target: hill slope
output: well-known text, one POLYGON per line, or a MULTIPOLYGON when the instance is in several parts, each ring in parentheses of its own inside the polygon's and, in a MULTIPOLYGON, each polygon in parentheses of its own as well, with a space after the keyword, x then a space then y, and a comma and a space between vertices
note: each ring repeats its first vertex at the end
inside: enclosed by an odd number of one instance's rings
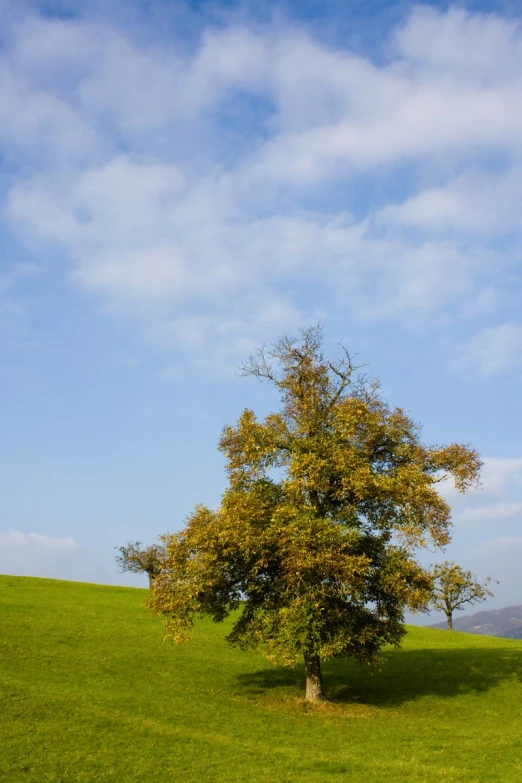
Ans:
MULTIPOLYGON (((460 617, 453 615, 453 625, 454 629, 462 632, 522 640, 522 606, 512 606, 497 610, 480 611, 473 614, 460 617)), ((444 621, 427 627, 446 629, 446 621, 444 621)))
POLYGON ((0 691, 2 699, 0 780, 39 783, 124 783, 164 781, 254 782, 275 781, 345 781, 426 783, 438 779, 462 783, 522 780, 520 729, 522 714, 522 646, 521 642, 412 628, 401 651, 389 650, 383 670, 373 673, 341 660, 324 665, 326 689, 332 703, 315 707, 302 702, 303 671, 275 668, 257 654, 228 649, 223 640, 226 627, 200 622, 192 644, 176 648, 161 642, 161 623, 142 609, 146 591, 39 579, 0 577, 0 691))

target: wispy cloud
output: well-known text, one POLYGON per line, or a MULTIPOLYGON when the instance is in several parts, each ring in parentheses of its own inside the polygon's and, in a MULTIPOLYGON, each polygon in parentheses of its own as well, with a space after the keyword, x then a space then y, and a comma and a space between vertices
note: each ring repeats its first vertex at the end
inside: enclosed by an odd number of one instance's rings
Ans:
POLYGON ((475 508, 468 508, 456 515, 455 521, 459 522, 478 521, 502 521, 507 519, 522 518, 522 502, 504 502, 485 505, 475 508))
POLYGON ((511 484, 522 486, 522 458, 485 457, 483 461, 483 474, 482 479, 484 492, 499 496, 511 484))
MULTIPOLYGON (((24 576, 32 576, 48 578, 57 578, 78 581, 91 581, 109 584, 122 582, 122 577, 117 574, 112 553, 96 553, 80 546, 75 537, 62 537, 22 531, 17 529, 0 531, 0 573, 24 576)), ((127 584, 139 584, 140 580, 133 578, 123 578, 127 584)))
MULTIPOLYGON (((505 294, 502 278, 520 259, 522 233, 519 227, 522 75, 522 32, 516 23, 493 16, 419 8, 391 36, 388 59, 378 64, 352 51, 326 45, 290 22, 266 25, 226 23, 203 30, 197 46, 189 50, 180 42, 137 38, 127 29, 85 20, 50 20, 28 12, 9 22, 0 61, 0 141, 13 162, 4 215, 25 237, 66 252, 74 282, 138 316, 148 333, 196 351, 196 361, 212 362, 217 350, 228 353, 315 317, 317 311, 349 305, 354 316, 364 319, 420 320, 437 317, 466 318, 497 312, 505 294), (358 197, 361 183, 376 195, 367 205, 358 197), (498 243, 509 243, 509 255, 498 243)), ((488 373, 510 367, 521 344, 518 324, 487 328, 466 346, 466 361, 488 373)))
POLYGON ((501 523, 511 524, 522 518, 522 503, 520 499, 520 489, 522 485, 522 458, 484 457, 480 489, 471 490, 465 497, 458 493, 450 481, 446 481, 439 485, 440 491, 454 509, 454 522, 458 525, 466 523, 501 523))
POLYGON ((26 533, 19 530, 12 529, 7 531, 0 531, 0 547, 2 548, 3 556, 15 555, 19 553, 27 553, 31 556, 38 554, 43 556, 67 554, 78 550, 78 543, 72 538, 64 538, 49 536, 33 533, 26 533))
POLYGON ((484 374, 491 374, 510 370, 522 363, 522 323, 508 323, 485 328, 480 330, 469 340, 459 345, 456 349, 457 357, 453 363, 465 369, 476 368, 484 374))

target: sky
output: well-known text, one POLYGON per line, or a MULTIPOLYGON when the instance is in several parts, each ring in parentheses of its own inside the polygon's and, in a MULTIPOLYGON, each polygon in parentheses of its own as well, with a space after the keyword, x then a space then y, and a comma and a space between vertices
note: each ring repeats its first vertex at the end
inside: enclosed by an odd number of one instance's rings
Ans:
POLYGON ((128 541, 153 542, 159 534, 180 529, 195 503, 217 506, 227 481, 217 445, 222 427, 234 423, 246 406, 263 416, 279 404, 271 388, 238 376, 237 367, 259 345, 318 322, 324 326, 325 350, 334 353, 340 341, 382 382, 386 398, 422 424, 426 443, 464 442, 478 450, 484 462, 482 486, 462 496, 447 485, 442 489, 453 508, 454 538, 446 550, 422 553, 423 563, 455 560, 482 579, 489 575, 499 581, 483 609, 522 604, 522 428, 519 411, 522 374, 522 9, 519 2, 421 3, 357 1, 236 3, 228 2, 0 1, 0 572, 145 587, 146 576, 117 573, 114 548, 128 541))

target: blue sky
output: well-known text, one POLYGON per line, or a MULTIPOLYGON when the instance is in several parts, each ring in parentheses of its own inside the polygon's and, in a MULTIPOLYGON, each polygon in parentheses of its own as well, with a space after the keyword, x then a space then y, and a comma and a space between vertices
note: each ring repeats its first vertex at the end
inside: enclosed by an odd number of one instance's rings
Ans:
POLYGON ((522 137, 522 27, 518 3, 428 4, 357 2, 236 4, 216 3, 0 2, 0 398, 2 414, 1 465, 0 572, 144 585, 145 579, 116 573, 113 547, 133 539, 151 543, 160 532, 178 529, 196 502, 217 505, 226 480, 216 445, 221 430, 248 406, 263 414, 278 404, 269 388, 236 376, 235 368, 259 344, 320 320, 328 351, 342 341, 381 378, 387 397, 423 424, 426 442, 470 442, 484 458, 483 487, 463 497, 444 487, 454 509, 454 541, 445 553, 425 553, 426 563, 446 558, 501 581, 486 608, 522 603, 519 567, 522 556, 522 431, 519 408, 522 367, 521 269, 522 137))

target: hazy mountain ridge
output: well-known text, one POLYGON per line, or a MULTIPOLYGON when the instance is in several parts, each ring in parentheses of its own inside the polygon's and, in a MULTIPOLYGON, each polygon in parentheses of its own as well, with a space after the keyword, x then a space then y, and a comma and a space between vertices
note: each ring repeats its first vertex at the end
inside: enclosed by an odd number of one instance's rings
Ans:
MULTIPOLYGON (((486 610, 460 617, 454 613, 453 620, 453 629, 462 632, 516 639, 522 639, 522 605, 516 605, 497 610, 486 610)), ((447 627, 446 620, 427 627, 443 629, 447 627)))

